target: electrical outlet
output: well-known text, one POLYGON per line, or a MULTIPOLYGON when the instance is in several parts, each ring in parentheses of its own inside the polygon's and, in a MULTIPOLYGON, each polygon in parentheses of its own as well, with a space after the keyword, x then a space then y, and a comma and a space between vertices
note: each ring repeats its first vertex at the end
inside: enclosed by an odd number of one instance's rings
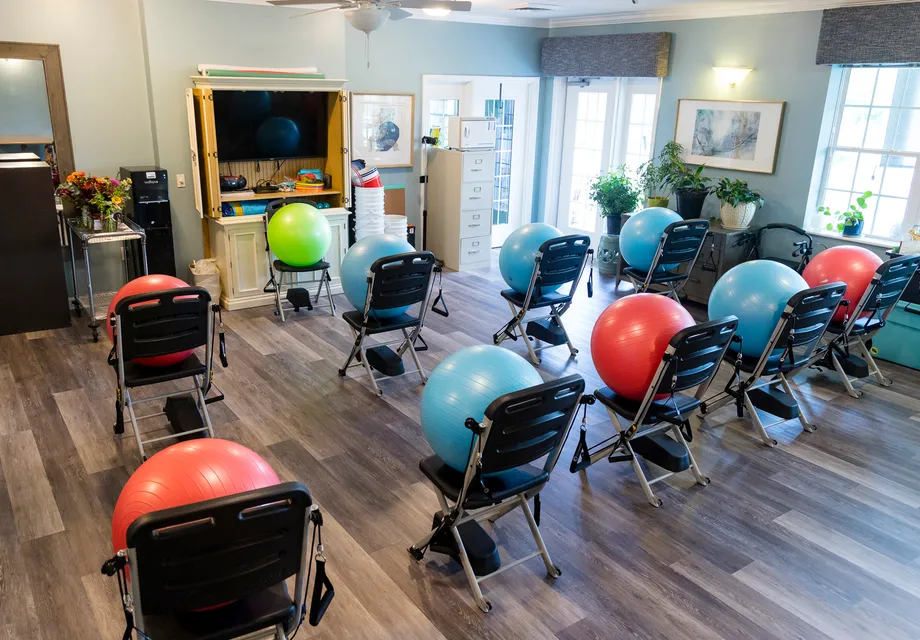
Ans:
POLYGON ((185 188, 186 186, 186 179, 185 174, 177 174, 176 176, 177 188, 185 188))

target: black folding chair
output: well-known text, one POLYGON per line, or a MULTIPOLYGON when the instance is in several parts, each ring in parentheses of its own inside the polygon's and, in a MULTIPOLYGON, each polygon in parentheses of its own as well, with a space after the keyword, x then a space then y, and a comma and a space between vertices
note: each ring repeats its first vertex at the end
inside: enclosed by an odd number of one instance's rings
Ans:
POLYGON ((689 469, 700 485, 709 485, 709 480, 699 468, 687 443, 692 440, 690 418, 700 405, 698 398, 709 386, 730 343, 738 324, 737 318, 731 316, 684 329, 673 336, 649 387, 642 401, 629 400, 607 387, 595 391, 594 396, 607 410, 617 434, 591 447, 587 443, 585 422, 581 425, 580 438, 570 468, 572 473, 583 470, 604 458, 611 462, 631 462, 648 501, 654 508, 662 505, 650 485, 689 469), (664 474, 648 480, 638 460, 639 456, 667 470, 664 474), (697 397, 679 393, 699 386, 697 397), (629 429, 622 429, 618 415, 630 421, 629 429), (666 399, 655 399, 663 394, 666 399), (669 430, 674 438, 666 435, 669 430))
POLYGON ((418 372, 424 384, 428 379, 418 357, 414 344, 423 327, 429 304, 433 281, 432 274, 436 259, 430 251, 398 254, 381 258, 372 263, 367 280, 367 290, 364 309, 346 312, 341 315, 355 334, 355 341, 346 363, 337 373, 344 378, 349 367, 363 365, 376 395, 381 396, 382 392, 377 383, 372 367, 385 372, 387 376, 395 376, 418 372), (404 338, 366 348, 362 345, 367 336, 399 331, 404 338), (417 315, 407 312, 391 317, 381 317, 375 312, 411 306, 421 304, 417 315), (407 350, 416 364, 416 370, 407 372, 403 369, 402 358, 407 350), (394 353, 388 346, 394 344, 400 345, 394 353))
POLYGON ((836 370, 849 395, 856 399, 864 394, 853 387, 852 381, 873 375, 881 386, 889 386, 893 383, 883 375, 870 351, 871 338, 885 323, 889 314, 901 297, 920 264, 920 255, 908 255, 890 260, 880 265, 861 299, 853 309, 848 309, 846 318, 842 321, 829 323, 828 333, 833 335, 822 366, 836 370), (855 345, 862 357, 849 352, 851 345, 855 345))
MULTIPOLYGON (((136 519, 127 531, 127 547, 102 566, 105 574, 118 577, 125 613, 127 639, 136 628, 139 637, 154 640, 212 640, 242 637, 270 637, 280 640, 291 637, 305 617, 311 551, 310 524, 315 523, 314 540, 323 521, 305 485, 292 482, 150 513, 136 519), (294 596, 289 594, 285 580, 295 576, 294 596)), ((310 622, 317 625, 334 594, 326 575, 320 532, 310 622)))
POLYGON ((809 262, 814 252, 814 244, 812 236, 799 226, 784 223, 770 223, 757 230, 748 260, 765 259, 775 261, 790 267, 800 274, 809 262), (771 251, 776 249, 781 238, 789 240, 791 235, 791 253, 780 256, 770 256, 771 251))
POLYGON ((481 423, 470 417, 464 424, 472 432, 469 461, 463 473, 450 468, 436 455, 420 461, 420 469, 434 485, 442 509, 434 517, 433 530, 408 550, 416 560, 421 560, 428 549, 451 555, 462 565, 476 604, 484 612, 491 610, 493 604, 482 595, 480 582, 538 556, 542 558, 549 577, 556 578, 562 573, 552 561, 539 531, 540 493, 547 483, 563 447, 584 391, 584 380, 578 374, 499 397, 490 404, 481 423), (499 568, 500 563, 495 545, 478 523, 486 519, 493 521, 517 508, 522 508, 538 550, 499 568), (477 545, 478 556, 490 555, 489 567, 473 566, 466 546, 477 545), (534 499, 536 516, 527 502, 530 498, 534 499), (542 458, 546 459, 540 468, 532 465, 542 458))
POLYGON ((273 293, 275 297, 275 315, 279 316, 282 322, 285 322, 284 305, 289 304, 296 313, 303 307, 313 311, 314 304, 307 289, 299 285, 304 284, 296 280, 296 274, 313 273, 319 272, 319 285, 314 299, 318 305, 324 286, 326 290, 327 306, 331 315, 335 316, 336 308, 331 291, 331 277, 329 273, 330 264, 324 259, 307 266, 294 266, 273 258, 268 239, 268 225, 275 213, 283 207, 294 202, 315 206, 311 200, 305 199, 284 199, 271 201, 266 207, 264 222, 264 229, 269 265, 269 281, 262 290, 266 293, 273 293), (289 277, 284 299, 281 295, 285 287, 285 274, 289 277))
MULTIPOLYGON (((215 436, 206 405, 224 398, 218 390, 217 395, 206 398, 212 386, 215 327, 214 316, 220 314, 219 306, 211 304, 210 294, 204 288, 180 288, 129 296, 119 301, 109 321, 114 328, 115 343, 107 361, 115 368, 117 380, 115 434, 124 434, 124 411, 127 410, 141 458, 146 461, 145 445, 157 442, 188 437, 215 436), (191 388, 139 399, 133 397, 131 389, 190 378, 195 382, 191 388), (134 361, 196 349, 205 346, 205 359, 203 363, 194 352, 184 362, 164 367, 145 366, 134 361), (139 421, 163 415, 169 417, 173 432, 163 436, 144 439, 139 427, 139 421), (135 412, 135 405, 166 399, 165 411, 139 416, 135 412), (177 425, 179 415, 193 418, 177 425)), ((220 355, 223 366, 227 366, 222 328, 220 334, 220 355)))
POLYGON ((768 435, 767 429, 793 419, 798 419, 806 432, 813 432, 816 426, 807 419, 789 380, 802 370, 823 358, 828 346, 819 345, 846 291, 846 284, 837 282, 826 284, 799 292, 790 298, 761 356, 746 356, 740 353, 740 347, 730 347, 725 356, 725 361, 734 367, 734 374, 722 392, 702 403, 701 414, 706 415, 733 401, 739 418, 743 418, 746 408, 763 443, 771 447, 776 446, 777 441, 768 435), (775 416, 777 420, 770 424, 764 424, 757 409, 775 416))
MULTIPOLYGON (((509 304, 513 317, 502 329, 493 335, 493 344, 498 345, 508 338, 516 341, 519 337, 523 338, 533 364, 539 365, 541 360, 537 353, 543 349, 566 344, 573 358, 578 353, 562 324, 561 317, 570 306, 575 294, 589 256, 594 256, 590 246, 590 237, 583 235, 571 235, 548 240, 542 244, 537 253, 531 279, 526 292, 522 294, 512 289, 502 290, 501 295, 509 304), (523 323, 527 314, 533 310, 549 308, 549 316, 528 321, 525 332, 523 323), (542 292, 545 287, 563 287, 568 284, 572 285, 567 293, 552 291, 542 292), (539 340, 547 344, 536 348, 531 344, 531 340, 539 340)), ((589 275, 588 294, 593 295, 593 278, 589 275)))
POLYGON ((678 221, 668 225, 663 232, 649 271, 645 272, 633 267, 626 267, 623 272, 633 285, 636 293, 662 293, 679 302, 679 294, 685 285, 699 255, 709 229, 709 221, 696 219, 678 221), (653 291, 649 288, 655 285, 665 288, 660 291, 653 291))

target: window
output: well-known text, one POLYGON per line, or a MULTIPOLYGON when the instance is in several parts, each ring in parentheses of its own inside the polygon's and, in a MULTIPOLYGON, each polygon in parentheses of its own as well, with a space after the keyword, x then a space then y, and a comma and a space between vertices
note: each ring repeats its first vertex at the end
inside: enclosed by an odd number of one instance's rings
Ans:
MULTIPOLYGON (((913 225, 919 221, 918 208, 920 201, 920 172, 916 171, 920 150, 920 69, 885 67, 862 67, 842 69, 841 84, 819 187, 817 205, 824 205, 834 210, 844 210, 866 191, 872 192, 865 215, 864 236, 880 240, 897 240, 913 225)), ((828 218, 812 212, 808 225, 813 231, 825 231, 828 218)))
POLYGON ((459 115, 459 100, 443 99, 429 100, 429 117, 430 129, 440 128, 440 132, 438 142, 438 146, 442 148, 448 148, 448 121, 449 117, 459 115))
POLYGON ((485 116, 496 118, 496 129, 494 185, 492 225, 507 224, 509 220, 511 184, 512 147, 514 124, 514 100, 486 100, 485 107, 485 116))

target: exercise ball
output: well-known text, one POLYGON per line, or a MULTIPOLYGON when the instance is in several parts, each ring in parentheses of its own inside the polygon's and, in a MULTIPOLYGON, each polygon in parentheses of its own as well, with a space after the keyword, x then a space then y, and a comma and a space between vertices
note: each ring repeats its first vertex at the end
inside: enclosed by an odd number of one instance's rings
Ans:
MULTIPOLYGON (((364 310, 367 291, 367 277, 371 266, 378 258, 415 251, 405 238, 390 234, 379 234, 366 237, 358 241, 348 249, 342 261, 341 268, 341 278, 343 290, 347 298, 356 309, 360 311, 364 310)), ((393 317, 405 312, 409 307, 400 307, 395 309, 373 310, 373 315, 379 318, 393 317)))
MULTIPOLYGON (((545 241, 563 236, 562 232, 550 225, 543 223, 531 223, 520 227, 508 236, 500 250, 499 263, 500 272, 506 284, 519 293, 525 294, 530 283, 534 270, 536 256, 540 247, 545 241)), ((551 287, 542 287, 542 293, 555 292, 559 285, 551 287)))
POLYGON ((323 259, 331 244, 331 228, 325 216, 317 208, 305 203, 292 203, 284 206, 273 215, 268 226, 268 240, 272 251, 279 260, 295 267, 303 267, 312 265, 323 259))
POLYGON ((535 368, 514 352, 493 345, 477 345, 454 353, 443 360, 430 375, 421 398, 421 423, 427 441, 438 456, 450 467, 464 472, 469 458, 472 432, 464 426, 467 418, 472 418, 479 422, 483 421, 485 410, 494 400, 505 394, 541 384, 543 380, 535 368))
POLYGON ((789 299, 796 293, 808 288, 807 282, 791 268, 778 262, 767 260, 754 260, 737 265, 724 274, 716 283, 711 293, 708 308, 708 316, 710 320, 720 319, 733 314, 739 319, 736 334, 742 338, 741 351, 743 355, 755 357, 762 355, 789 299))
MULTIPOLYGON (((623 226, 620 235, 620 252, 630 267, 646 272, 650 269, 665 229, 668 225, 682 220, 681 216, 670 209, 661 207, 651 207, 643 210, 631 216, 623 226)), ((669 268, 670 264, 663 267, 669 268)))
POLYGON ((274 158, 280 158, 289 157, 295 154, 300 146, 301 133, 297 124, 289 118, 273 116, 264 120, 257 130, 255 136, 256 145, 259 151, 267 157, 274 158))
POLYGON ((643 293, 621 298, 606 308, 600 315, 593 328, 591 340, 592 359, 598 374, 607 387, 628 399, 641 401, 647 392, 671 338, 681 330, 694 325, 694 319, 679 303, 663 295, 643 293))
POLYGON ((848 312, 853 312, 870 284, 878 268, 884 261, 874 253, 863 247, 848 245, 841 245, 824 250, 817 254, 806 267, 802 275, 810 287, 835 282, 844 282, 847 288, 843 299, 849 301, 849 307, 839 306, 833 318, 834 321, 842 321, 848 312))
MULTIPOLYGON (((129 296, 178 288, 186 288, 190 285, 176 277, 160 274, 152 274, 137 278, 125 284, 115 295, 110 303, 104 323, 110 339, 114 342, 114 328, 109 324, 109 319, 115 311, 116 304, 124 298, 129 296)), ((137 358, 133 360, 136 364, 145 366, 162 367, 170 366, 185 361, 195 350, 188 350, 180 352, 153 357, 143 358, 137 358)))
POLYGON ((130 477, 121 492, 116 504, 112 521, 111 537, 114 552, 127 548, 126 535, 129 527, 137 518, 148 513, 280 484, 279 478, 265 460, 248 448, 227 440, 204 438, 175 444, 158 452, 140 466, 130 477))

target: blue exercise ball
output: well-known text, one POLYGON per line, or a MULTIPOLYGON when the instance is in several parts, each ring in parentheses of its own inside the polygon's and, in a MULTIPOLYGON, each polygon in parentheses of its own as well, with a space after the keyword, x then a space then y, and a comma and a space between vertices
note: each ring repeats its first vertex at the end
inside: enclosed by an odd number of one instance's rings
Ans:
POLYGON ((621 230, 619 245, 622 256, 630 266, 646 272, 650 269, 664 230, 668 225, 682 220, 681 216, 670 209, 661 207, 651 207, 643 210, 631 216, 623 226, 621 230))
POLYGON ((288 157, 297 151, 300 145, 301 134, 298 126, 293 120, 283 117, 269 117, 257 129, 255 137, 258 150, 267 157, 288 157))
MULTIPOLYGON (((564 235, 556 228, 546 223, 533 223, 521 226, 509 235, 500 249, 499 264, 500 272, 506 284, 519 293, 525 294, 532 278, 537 253, 541 245, 546 241, 564 235)), ((541 292, 546 293, 557 290, 558 285, 554 287, 543 287, 541 292)))
POLYGON ((789 299, 795 294, 808 288, 807 282, 794 270, 778 262, 767 260, 754 260, 737 265, 724 274, 716 283, 711 293, 708 308, 709 320, 719 319, 731 315, 738 317, 737 335, 742 338, 741 351, 743 355, 757 357, 763 353, 789 299))
POLYGON ((472 432, 464 426, 466 419, 471 417, 480 423, 483 419, 486 408, 496 399, 505 394, 541 384, 543 380, 535 368, 522 357, 511 351, 493 345, 479 345, 464 349, 445 358, 432 372, 424 389, 421 401, 421 423, 427 441, 438 456, 450 467, 459 471, 465 470, 469 458, 472 432))
MULTIPOLYGON (((405 238, 388 234, 380 234, 366 237, 358 241, 348 249, 342 261, 341 268, 341 278, 343 290, 347 298, 356 309, 360 311, 364 310, 367 291, 367 277, 371 266, 378 258, 415 251, 405 238)), ((395 309, 375 310, 373 315, 379 318, 393 317, 405 312, 409 307, 400 307, 395 309)))

